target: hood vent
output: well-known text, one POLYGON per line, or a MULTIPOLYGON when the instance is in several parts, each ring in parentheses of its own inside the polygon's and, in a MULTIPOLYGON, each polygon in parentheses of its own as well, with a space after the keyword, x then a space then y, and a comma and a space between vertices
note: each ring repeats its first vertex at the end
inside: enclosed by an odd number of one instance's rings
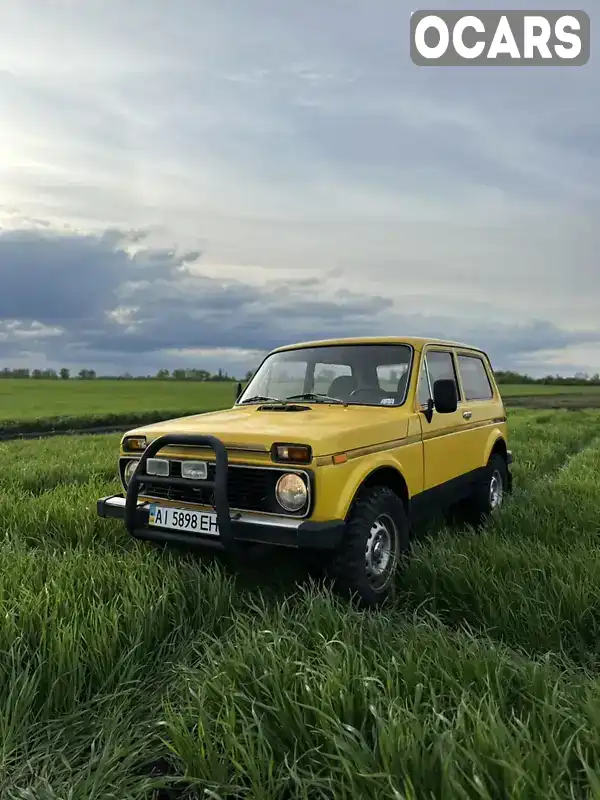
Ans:
POLYGON ((258 406, 257 410, 260 411, 293 412, 308 411, 312 409, 308 406, 294 404, 278 405, 280 404, 274 405, 265 404, 258 406))

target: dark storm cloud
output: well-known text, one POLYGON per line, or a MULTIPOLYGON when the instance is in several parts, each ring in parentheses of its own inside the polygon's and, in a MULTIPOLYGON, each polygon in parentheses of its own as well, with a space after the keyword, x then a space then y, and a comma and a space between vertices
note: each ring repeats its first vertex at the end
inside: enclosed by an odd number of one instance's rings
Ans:
POLYGON ((497 324, 493 325, 469 324, 457 318, 398 312, 381 286, 374 285, 370 295, 344 290, 331 294, 326 279, 272 280, 264 287, 238 281, 223 281, 201 274, 198 252, 179 253, 176 249, 144 247, 144 233, 110 230, 98 235, 55 234, 44 231, 22 231, 0 234, 0 358, 35 353, 49 362, 117 364, 128 370, 131 364, 165 364, 165 351, 221 348, 261 352, 289 342, 351 335, 408 334, 452 338, 477 344, 487 349, 498 368, 512 366, 525 354, 543 350, 555 350, 600 339, 598 333, 566 331, 547 321, 529 322, 522 325, 497 324), (134 243, 139 248, 134 254, 126 249, 134 243))
POLYGON ((77 329, 77 321, 99 321, 106 310, 115 307, 117 290, 127 280, 153 280, 173 277, 183 265, 198 258, 198 253, 178 254, 169 249, 153 250, 145 249, 130 257, 125 246, 140 243, 140 234, 109 230, 100 235, 71 235, 40 231, 21 230, 0 233, 0 319, 31 321, 77 329))
POLYGON ((0 338, 0 354, 13 355, 21 350, 40 349, 48 359, 68 355, 85 360, 91 353, 124 354, 146 354, 169 349, 219 347, 265 350, 290 339, 338 335, 351 326, 374 330, 377 315, 392 306, 392 301, 375 294, 367 297, 344 290, 334 299, 318 299, 324 287, 317 281, 272 282, 266 287, 257 287, 239 281, 226 283, 190 271, 189 266, 198 260, 199 252, 178 253, 175 249, 142 249, 131 255, 126 248, 142 241, 140 234, 110 230, 98 236, 22 231, 0 234, 0 319, 12 321, 0 338), (53 327, 52 333, 42 329, 31 328, 31 322, 53 327))

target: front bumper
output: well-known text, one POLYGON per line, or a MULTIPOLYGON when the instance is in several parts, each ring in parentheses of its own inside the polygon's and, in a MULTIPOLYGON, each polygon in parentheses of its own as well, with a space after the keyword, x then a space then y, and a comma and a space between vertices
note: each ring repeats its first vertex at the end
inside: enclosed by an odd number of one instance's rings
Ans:
MULTIPOLYGON (((296 548, 328 550, 336 548, 341 541, 345 524, 343 520, 323 522, 304 521, 295 519, 279 518, 272 519, 248 512, 235 512, 229 521, 234 542, 252 542, 296 548)), ((220 537, 210 536, 149 526, 149 501, 138 500, 135 513, 135 524, 131 533, 135 538, 160 542, 221 549, 226 549, 220 537)), ((100 517, 109 518, 125 519, 126 498, 121 494, 101 498, 97 502, 97 512, 100 517)))
MULTIPOLYGON (((157 438, 147 446, 129 483, 126 495, 118 494, 99 499, 97 503, 98 516, 123 519, 128 532, 135 538, 167 543, 190 545, 233 551, 240 542, 252 542, 298 548, 328 550, 336 548, 342 539, 346 523, 342 520, 319 522, 248 512, 230 512, 227 489, 228 459, 226 448, 220 440, 212 436, 189 434, 168 434, 157 438), (214 481, 206 480, 193 482, 195 486, 202 484, 213 489, 219 536, 205 535, 200 533, 179 531, 149 525, 149 508, 152 502, 138 499, 140 485, 149 477, 146 473, 146 459, 154 457, 159 450, 170 445, 186 445, 212 448, 216 456, 214 481)), ((191 480, 182 478, 150 476, 153 482, 175 485, 189 485, 191 480)))

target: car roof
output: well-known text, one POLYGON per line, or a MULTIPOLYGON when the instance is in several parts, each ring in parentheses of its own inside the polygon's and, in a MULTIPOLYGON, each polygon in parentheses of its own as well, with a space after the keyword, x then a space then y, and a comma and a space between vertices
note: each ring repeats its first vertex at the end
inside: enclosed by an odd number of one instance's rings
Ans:
POLYGON ((280 346, 271 351, 274 353, 294 349, 323 346, 337 346, 355 344, 407 344, 412 346, 416 350, 421 351, 425 345, 437 345, 449 347, 457 347, 475 351, 486 354, 482 349, 468 344, 445 339, 410 336, 366 336, 364 337, 351 337, 310 341, 280 346))

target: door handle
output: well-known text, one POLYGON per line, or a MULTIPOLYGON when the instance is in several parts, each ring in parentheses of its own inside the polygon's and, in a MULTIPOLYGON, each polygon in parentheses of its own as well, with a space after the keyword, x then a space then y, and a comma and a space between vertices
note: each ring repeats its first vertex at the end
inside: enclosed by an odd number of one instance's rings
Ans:
POLYGON ((463 418, 466 419, 470 419, 472 415, 472 412, 470 411, 464 411, 463 414, 463 418))

